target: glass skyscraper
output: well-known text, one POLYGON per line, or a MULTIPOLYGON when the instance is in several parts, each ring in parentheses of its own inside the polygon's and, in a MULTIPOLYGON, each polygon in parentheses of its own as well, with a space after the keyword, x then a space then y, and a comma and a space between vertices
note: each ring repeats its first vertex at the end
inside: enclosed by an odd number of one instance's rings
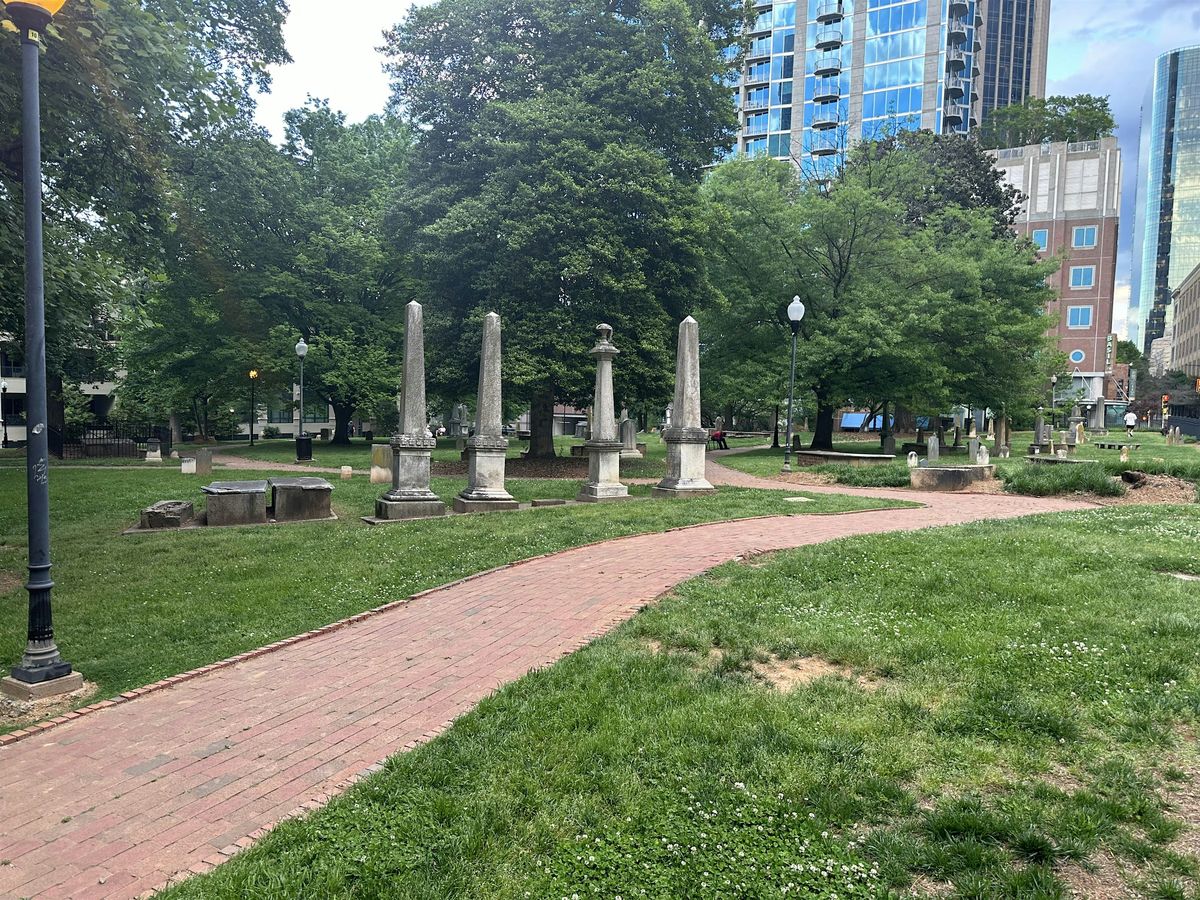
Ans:
MULTIPOLYGON (((982 110, 984 15, 988 4, 1006 0, 757 0, 748 53, 737 93, 742 119, 737 152, 791 159, 805 171, 821 177, 835 167, 848 146, 857 140, 904 128, 965 133, 978 124, 982 110)), ((1044 72, 1044 41, 1040 65, 1044 72)))
POLYGON ((993 109, 1012 104, 1019 104, 1029 97, 1044 97, 1049 26, 1050 0, 983 0, 984 36, 981 105, 981 121, 985 120, 993 109))
POLYGON ((1135 219, 1133 267, 1128 329, 1130 339, 1149 354, 1153 340, 1164 337, 1170 325, 1172 314, 1172 294, 1200 262, 1200 45, 1163 53, 1156 62, 1154 78, 1142 110, 1135 219))

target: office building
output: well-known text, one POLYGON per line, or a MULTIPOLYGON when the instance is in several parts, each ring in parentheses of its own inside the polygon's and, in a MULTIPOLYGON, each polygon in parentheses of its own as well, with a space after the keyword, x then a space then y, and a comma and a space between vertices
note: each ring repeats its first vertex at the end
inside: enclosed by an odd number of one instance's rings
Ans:
POLYGON ((1044 98, 1050 13, 1050 0, 983 0, 983 23, 982 80, 980 121, 985 121, 992 110, 1012 104, 1020 104, 1030 97, 1044 98))
POLYGON ((875 137, 897 129, 926 129, 941 133, 965 133, 978 124, 983 106, 985 43, 984 17, 994 3, 998 21, 995 78, 990 102, 993 106, 1024 99, 1022 91, 1041 90, 1045 68, 1045 40, 1036 38, 1048 17, 1048 0, 796 0, 756 0, 748 53, 736 96, 742 116, 737 152, 791 159, 806 172, 820 177, 835 167, 847 147, 859 139, 875 137), (1017 26, 1018 11, 1035 9, 1034 24, 1017 26), (1020 58, 1019 73, 1003 61, 1020 58))
POLYGON ((1107 137, 1097 141, 1043 144, 995 151, 996 165, 1007 182, 1027 197, 1014 228, 1033 242, 1044 257, 1062 257, 1062 267, 1048 280, 1056 295, 1048 311, 1053 318, 1052 332, 1068 361, 1069 381, 1057 384, 1060 396, 1077 396, 1093 410, 1092 426, 1103 427, 1106 402, 1120 399, 1113 377, 1117 342, 1112 327, 1122 174, 1121 156, 1116 137, 1107 137))
POLYGON ((1183 281, 1174 293, 1172 303, 1174 309, 1171 350, 1168 362, 1171 368, 1181 370, 1193 378, 1200 379, 1200 264, 1183 281))
POLYGON ((1172 294, 1200 262, 1200 45, 1167 52, 1158 57, 1152 82, 1142 110, 1131 295, 1128 320, 1129 338, 1148 354, 1154 341, 1166 335, 1172 318, 1172 294))

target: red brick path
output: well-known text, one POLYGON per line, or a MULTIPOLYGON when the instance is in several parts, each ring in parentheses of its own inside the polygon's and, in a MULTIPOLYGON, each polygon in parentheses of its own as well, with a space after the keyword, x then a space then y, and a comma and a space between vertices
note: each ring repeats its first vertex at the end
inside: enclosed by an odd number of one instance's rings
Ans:
MULTIPOLYGON (((429 739, 499 686, 600 636, 673 585, 750 550, 784 549, 865 533, 905 530, 1082 507, 1070 502, 1001 496, 916 494, 898 491, 848 491, 835 492, 897 496, 925 501, 925 508, 822 516, 773 517, 625 538, 522 563, 432 592, 340 629, 254 657, 34 734, 0 750, 0 896, 133 897, 190 872, 202 872, 252 843, 270 825, 302 809, 315 808, 385 757, 429 739)), ((711 464, 712 478, 749 486, 780 486, 711 464)))

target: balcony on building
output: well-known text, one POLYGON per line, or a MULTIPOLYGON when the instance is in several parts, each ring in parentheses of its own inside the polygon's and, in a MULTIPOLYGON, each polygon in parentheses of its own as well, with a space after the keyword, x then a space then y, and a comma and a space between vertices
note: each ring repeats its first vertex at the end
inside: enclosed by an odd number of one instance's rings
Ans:
POLYGON ((952 18, 947 25, 947 34, 948 40, 952 43, 965 43, 968 32, 968 26, 966 20, 959 18, 952 18))
POLYGON ((839 100, 841 96, 841 91, 840 78, 836 77, 816 78, 815 81, 813 98, 815 102, 819 103, 839 100))
POLYGON ((822 0, 818 5, 816 19, 819 24, 829 24, 839 22, 843 20, 844 14, 840 0, 822 0))
POLYGON ((811 155, 819 157, 833 155, 839 152, 838 142, 835 134, 831 132, 814 135, 811 145, 810 150, 811 155))
POLYGON ((839 103, 815 104, 812 120, 812 128, 820 130, 835 128, 840 122, 839 103))
POLYGON ((948 12, 952 16, 964 16, 968 15, 970 8, 968 0, 950 0, 948 12))
POLYGON ((960 77, 956 75, 948 75, 945 81, 945 91, 948 98, 958 99, 964 96, 966 88, 966 82, 960 77))
POLYGON ((966 67, 966 55, 963 50, 956 46, 948 46, 946 52, 946 67, 952 71, 963 71, 966 67))
POLYGON ((742 109, 746 111, 755 111, 767 109, 769 105, 769 97, 765 96, 753 97, 748 94, 742 104, 742 109))
POLYGON ((965 109, 962 104, 954 102, 948 102, 944 108, 943 116, 945 124, 951 126, 958 126, 963 123, 965 115, 965 109))
POLYGON ((814 67, 813 74, 821 77, 839 75, 842 70, 842 64, 840 54, 827 54, 817 58, 814 67))
POLYGON ((825 28, 817 31, 815 41, 815 45, 818 50, 825 51, 839 49, 843 43, 843 34, 841 28, 825 28))

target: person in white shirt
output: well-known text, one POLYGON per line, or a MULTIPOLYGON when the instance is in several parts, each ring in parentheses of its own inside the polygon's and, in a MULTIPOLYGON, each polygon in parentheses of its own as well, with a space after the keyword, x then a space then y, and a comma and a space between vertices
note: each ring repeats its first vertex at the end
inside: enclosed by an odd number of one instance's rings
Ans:
POLYGON ((1134 431, 1137 425, 1138 419, 1137 415, 1134 412, 1130 411, 1125 414, 1124 420, 1127 431, 1127 437, 1132 438, 1134 435, 1134 431))

